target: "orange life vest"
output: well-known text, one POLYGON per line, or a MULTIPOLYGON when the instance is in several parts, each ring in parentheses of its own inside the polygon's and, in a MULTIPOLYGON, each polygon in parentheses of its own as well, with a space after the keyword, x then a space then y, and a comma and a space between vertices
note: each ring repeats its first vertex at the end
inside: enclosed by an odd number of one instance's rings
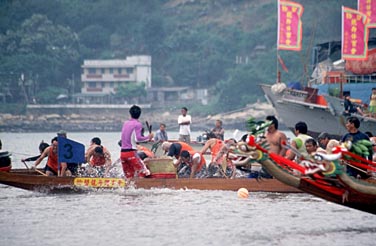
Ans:
POLYGON ((144 152, 148 157, 154 157, 154 153, 146 147, 141 145, 137 145, 137 149, 140 151, 144 152))
POLYGON ((200 155, 200 162, 197 167, 196 172, 200 171, 203 167, 205 164, 206 166, 206 161, 203 155, 200 153, 196 151, 187 151, 190 153, 191 159, 191 163, 189 163, 192 168, 192 166, 193 162, 192 164, 193 155, 197 153, 201 154, 200 155))
POLYGON ((58 171, 58 157, 57 153, 55 153, 53 152, 53 148, 51 147, 49 151, 47 163, 47 167, 48 166, 57 173, 58 171))

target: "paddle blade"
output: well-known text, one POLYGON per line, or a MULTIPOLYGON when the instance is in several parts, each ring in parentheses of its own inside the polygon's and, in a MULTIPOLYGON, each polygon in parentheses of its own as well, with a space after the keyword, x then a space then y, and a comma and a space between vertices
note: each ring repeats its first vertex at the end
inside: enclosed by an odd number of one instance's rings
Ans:
POLYGON ((152 131, 152 127, 153 126, 149 125, 148 121, 144 122, 146 123, 147 128, 150 134, 152 131))

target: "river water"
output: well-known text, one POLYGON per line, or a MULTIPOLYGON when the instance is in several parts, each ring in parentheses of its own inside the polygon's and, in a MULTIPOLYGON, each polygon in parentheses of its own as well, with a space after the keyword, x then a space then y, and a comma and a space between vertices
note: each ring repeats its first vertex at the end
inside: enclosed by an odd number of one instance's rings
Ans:
MULTIPOLYGON (((109 191, 98 191, 85 194, 43 194, 0 185, 0 245, 146 245, 322 245, 375 245, 376 235, 376 220, 374 215, 337 205, 306 194, 251 193, 249 198, 245 199, 238 198, 236 192, 156 189, 149 190, 139 189, 121 189, 109 191)), ((56 133, 0 133, 0 138, 3 143, 3 149, 13 153, 13 162, 15 167, 23 168, 19 160, 27 156, 37 154, 39 141, 44 140, 48 142, 56 133)), ((88 146, 91 138, 97 136, 101 138, 104 146, 109 147, 114 159, 119 156, 117 142, 121 133, 100 133, 68 133, 68 137, 88 146)))

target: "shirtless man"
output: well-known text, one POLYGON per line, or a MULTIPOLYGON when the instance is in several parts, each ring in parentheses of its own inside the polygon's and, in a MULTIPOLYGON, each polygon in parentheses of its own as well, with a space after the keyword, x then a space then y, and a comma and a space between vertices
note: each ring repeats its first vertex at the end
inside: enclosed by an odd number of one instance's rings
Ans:
POLYGON ((285 134, 281 131, 278 130, 278 121, 275 116, 270 115, 266 117, 266 121, 270 121, 273 123, 268 127, 267 131, 265 135, 266 136, 266 140, 270 146, 270 152, 276 153, 277 154, 281 156, 283 156, 286 154, 286 150, 282 145, 283 142, 287 142, 287 138, 285 134))

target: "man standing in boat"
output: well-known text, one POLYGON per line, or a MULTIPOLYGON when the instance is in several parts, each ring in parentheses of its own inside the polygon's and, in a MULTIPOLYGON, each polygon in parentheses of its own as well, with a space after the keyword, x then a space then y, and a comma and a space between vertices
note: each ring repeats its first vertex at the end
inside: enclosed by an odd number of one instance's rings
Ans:
POLYGON ((150 175, 150 171, 148 170, 146 166, 137 154, 137 142, 151 141, 154 135, 151 131, 148 136, 142 136, 141 132, 142 130, 142 124, 138 120, 141 114, 141 109, 138 105, 133 105, 129 111, 131 119, 127 121, 123 124, 121 136, 121 152, 120 159, 121 157, 123 171, 126 178, 140 177, 144 177, 150 175))
POLYGON ((188 110, 185 106, 181 110, 181 116, 180 114, 178 118, 179 130, 179 141, 190 143, 191 139, 190 138, 191 129, 190 131, 191 117, 191 116, 187 114, 188 110))

